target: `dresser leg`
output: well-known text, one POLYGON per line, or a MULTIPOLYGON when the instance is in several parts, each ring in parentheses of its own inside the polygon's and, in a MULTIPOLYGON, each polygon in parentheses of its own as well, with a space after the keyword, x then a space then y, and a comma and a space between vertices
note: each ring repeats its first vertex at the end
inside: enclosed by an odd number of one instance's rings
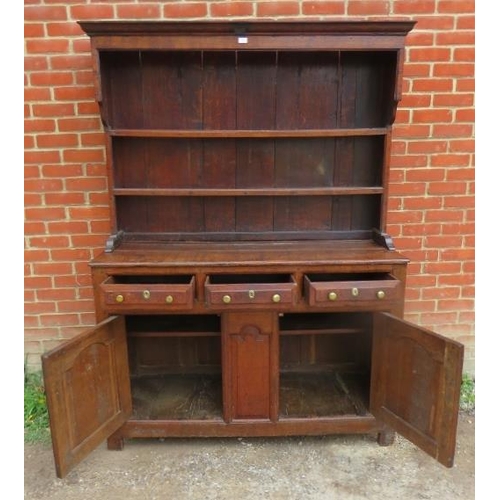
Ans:
POLYGON ((122 438, 120 434, 116 433, 112 435, 107 439, 107 446, 108 450, 121 451, 124 447, 124 441, 123 436, 122 438))
POLYGON ((379 432, 377 436, 377 441, 380 446, 389 446, 393 444, 395 439, 395 432, 391 430, 384 430, 380 432, 379 432))

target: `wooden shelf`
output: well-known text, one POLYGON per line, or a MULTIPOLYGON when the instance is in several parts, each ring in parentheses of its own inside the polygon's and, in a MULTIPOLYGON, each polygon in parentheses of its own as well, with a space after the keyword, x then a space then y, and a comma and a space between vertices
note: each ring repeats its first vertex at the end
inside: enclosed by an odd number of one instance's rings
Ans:
POLYGON ((237 196, 337 196, 360 195, 374 195, 383 194, 383 187, 322 187, 320 188, 225 188, 215 189, 193 188, 114 188, 112 193, 116 196, 164 196, 189 197, 196 196, 201 197, 224 196, 228 197, 237 196))
POLYGON ((379 127, 377 128, 350 128, 328 129, 312 129, 290 130, 277 129, 273 130, 254 130, 250 129, 246 130, 195 130, 161 129, 108 129, 107 133, 112 137, 159 138, 184 138, 189 139, 226 138, 228 139, 235 138, 315 138, 369 136, 383 136, 390 132, 390 127, 379 127))

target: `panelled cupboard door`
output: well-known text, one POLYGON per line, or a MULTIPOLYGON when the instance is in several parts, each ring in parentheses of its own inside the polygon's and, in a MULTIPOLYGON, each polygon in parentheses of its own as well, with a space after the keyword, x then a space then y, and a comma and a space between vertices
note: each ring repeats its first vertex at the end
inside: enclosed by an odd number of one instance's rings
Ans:
POLYGON ((397 318, 387 313, 375 313, 374 317, 371 398, 371 411, 373 415, 447 467, 452 467, 454 458, 463 360, 463 346, 457 342, 397 318))
POLYGON ((132 408, 124 316, 108 318, 93 329, 85 332, 42 356, 42 363, 57 477, 61 478, 102 442, 120 427, 130 416, 132 408))

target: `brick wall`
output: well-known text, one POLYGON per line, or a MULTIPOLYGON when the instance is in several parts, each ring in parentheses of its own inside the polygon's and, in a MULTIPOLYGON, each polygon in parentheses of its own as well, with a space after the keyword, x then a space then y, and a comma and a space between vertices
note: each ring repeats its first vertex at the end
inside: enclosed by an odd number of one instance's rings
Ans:
POLYGON ((103 132, 95 102, 88 40, 74 21, 88 19, 201 19, 258 18, 317 19, 360 17, 409 17, 419 22, 408 38, 404 76, 404 96, 400 106, 394 131, 388 226, 397 249, 410 258, 406 311, 407 319, 464 343, 466 347, 465 371, 474 371, 474 177, 474 108, 475 14, 473 1, 434 0, 236 1, 165 1, 25 0, 25 351, 30 368, 38 368, 41 353, 95 323, 88 260, 102 251, 110 229, 103 132))

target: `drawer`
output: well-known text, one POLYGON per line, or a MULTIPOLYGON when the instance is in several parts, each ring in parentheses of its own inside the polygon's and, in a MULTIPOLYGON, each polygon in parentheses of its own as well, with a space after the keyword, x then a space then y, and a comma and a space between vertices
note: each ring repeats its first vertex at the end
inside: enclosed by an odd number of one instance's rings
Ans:
POLYGON ((320 306, 331 307, 337 304, 371 304, 378 309, 385 303, 402 299, 403 288, 401 282, 388 273, 366 273, 364 274, 316 274, 306 275, 304 279, 304 289, 306 300, 310 306, 320 306))
POLYGON ((189 309, 193 307, 194 297, 195 281, 193 276, 114 276, 107 279, 100 286, 103 296, 103 304, 106 310, 116 312, 121 312, 135 310, 142 311, 159 310, 164 311, 184 309, 189 309))
POLYGON ((292 275, 278 275, 274 274, 268 275, 253 274, 251 275, 216 275, 208 276, 205 283, 205 295, 207 305, 229 308, 241 306, 250 307, 255 306, 261 308, 265 306, 280 308, 284 305, 294 305, 297 301, 297 284, 292 275))

